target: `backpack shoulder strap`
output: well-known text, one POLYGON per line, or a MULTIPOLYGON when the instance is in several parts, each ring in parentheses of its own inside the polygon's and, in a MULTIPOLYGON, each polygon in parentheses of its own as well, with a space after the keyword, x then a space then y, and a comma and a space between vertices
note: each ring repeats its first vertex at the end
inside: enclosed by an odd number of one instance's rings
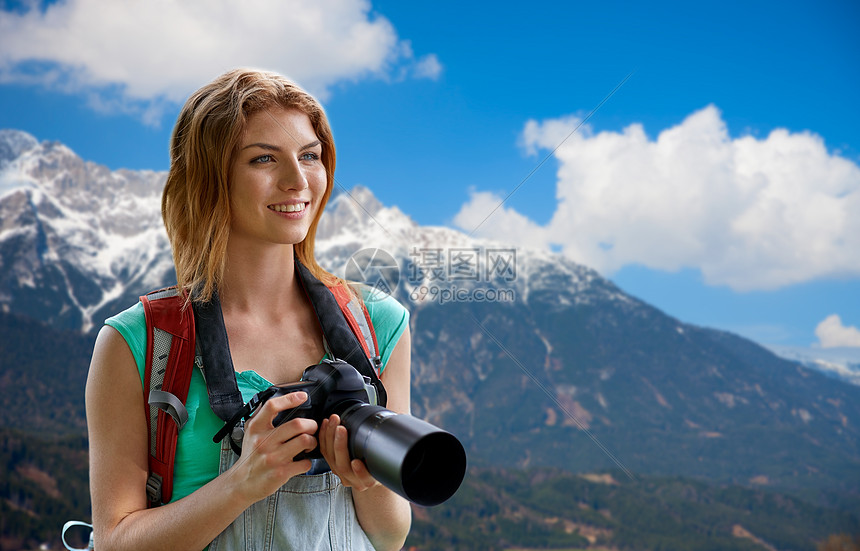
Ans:
POLYGON ((145 312, 147 331, 146 363, 143 382, 144 399, 149 433, 149 477, 147 483, 147 495, 151 507, 169 502, 172 496, 174 462, 178 433, 189 417, 184 405, 188 393, 195 356, 195 333, 192 309, 186 305, 185 298, 175 287, 153 292, 140 297, 145 312))
POLYGON ((334 296, 348 324, 359 341, 365 354, 370 360, 377 375, 380 376, 381 360, 374 328, 366 305, 360 300, 344 285, 334 285, 327 287, 334 296))

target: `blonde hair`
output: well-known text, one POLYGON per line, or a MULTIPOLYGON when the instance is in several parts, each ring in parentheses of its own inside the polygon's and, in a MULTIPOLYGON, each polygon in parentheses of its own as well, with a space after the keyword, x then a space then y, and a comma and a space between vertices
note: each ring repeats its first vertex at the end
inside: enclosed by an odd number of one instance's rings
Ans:
POLYGON ((320 267, 314 257, 315 234, 320 217, 333 189, 336 155, 332 133, 325 112, 316 99, 286 78, 275 73, 237 68, 220 76, 194 93, 185 103, 173 131, 170 147, 171 164, 162 197, 162 216, 172 248, 178 287, 192 300, 203 302, 210 300, 215 290, 223 280, 231 218, 229 195, 229 174, 248 116, 274 105, 286 108, 296 108, 307 115, 322 146, 322 162, 326 171, 326 189, 304 240, 294 246, 295 255, 316 277, 328 285, 336 284, 342 281, 320 267))

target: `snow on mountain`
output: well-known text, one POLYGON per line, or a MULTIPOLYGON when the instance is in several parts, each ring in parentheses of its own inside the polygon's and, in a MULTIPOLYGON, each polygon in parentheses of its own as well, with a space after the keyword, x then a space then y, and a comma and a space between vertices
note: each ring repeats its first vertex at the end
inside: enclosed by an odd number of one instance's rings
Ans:
MULTIPOLYGON (((173 265, 160 214, 160 199, 166 172, 116 170, 85 161, 58 142, 39 142, 29 134, 14 130, 0 130, 0 308, 64 327, 89 331, 106 317, 134 302, 138 294, 173 283, 173 265)), ((551 297, 546 307, 559 309, 609 300, 635 310, 644 304, 626 294, 595 271, 549 251, 512 248, 506 244, 476 238, 444 226, 420 226, 398 208, 385 206, 366 188, 343 189, 338 184, 318 228, 316 253, 319 263, 339 276, 346 276, 346 266, 357 250, 379 248, 395 258, 400 272, 395 294, 412 309, 447 300, 479 300, 516 301, 527 305, 534 296, 551 297)), ((853 372, 841 362, 803 362, 810 367, 833 371, 836 364, 844 377, 851 378, 853 372)))
POLYGON ((540 290, 550 290, 558 295, 558 305, 588 302, 600 298, 638 303, 593 270, 551 252, 511 247, 507 244, 471 237, 461 231, 439 226, 420 226, 396 207, 384 207, 367 188, 357 187, 348 192, 342 191, 334 195, 319 226, 316 251, 320 261, 338 275, 345 276, 347 262, 356 251, 367 248, 379 248, 398 259, 400 268, 400 297, 410 297, 417 308, 439 297, 419 290, 462 291, 474 298, 474 290, 495 291, 511 290, 516 300, 528 302, 530 293, 540 290))
MULTIPOLYGON (((775 480, 809 485, 804 476, 831 485, 848 482, 853 492, 856 486, 860 390, 785 361, 745 339, 727 333, 686 325, 627 295, 594 271, 548 251, 518 250, 501 243, 475 239, 449 228, 420 226, 395 207, 383 206, 368 189, 337 190, 317 231, 317 258, 324 267, 342 276, 358 250, 375 247, 391 254, 400 274, 395 294, 413 313, 412 405, 414 413, 463 437, 471 457, 488 465, 549 466, 586 472, 622 466, 635 472, 712 477, 723 481, 775 480)), ((139 294, 172 282, 172 261, 158 210, 165 173, 114 171, 82 160, 60 143, 41 142, 22 132, 0 132, 0 309, 65 328, 90 330, 108 316, 134 303, 139 294)))
POLYGON ((786 359, 800 363, 805 366, 822 372, 835 378, 860 386, 860 348, 854 347, 823 348, 807 347, 794 347, 773 345, 768 347, 776 354, 786 359))
POLYGON ((105 167, 84 161, 64 145, 54 142, 41 142, 23 132, 6 130, 0 133, 0 301, 4 308, 67 327, 78 327, 88 331, 96 321, 93 317, 103 306, 127 292, 130 283, 142 287, 159 285, 173 268, 166 255, 167 241, 160 220, 160 194, 166 174, 148 171, 109 170, 105 167))
POLYGON ((7 164, 20 156, 27 151, 38 147, 38 140, 29 134, 16 130, 2 129, 0 132, 0 168, 3 168, 7 164))
MULTIPOLYGON (((114 170, 83 160, 60 142, 38 142, 31 134, 13 130, 1 130, 0 135, 0 307, 64 327, 88 330, 145 291, 170 284, 175 275, 160 214, 160 199, 166 172, 114 170)), ((367 188, 358 187, 351 190, 336 189, 318 228, 316 253, 320 263, 338 275, 345 275, 346 264, 356 251, 366 248, 379 248, 395 257, 400 267, 398 297, 411 298, 416 308, 452 291, 473 295, 476 289, 508 292, 503 298, 528 301, 531 292, 544 288, 559 293, 559 306, 591 300, 598 294, 605 298, 632 300, 595 272, 553 253, 512 248, 504 244, 477 239, 450 228, 420 226, 397 208, 384 206, 367 188)))

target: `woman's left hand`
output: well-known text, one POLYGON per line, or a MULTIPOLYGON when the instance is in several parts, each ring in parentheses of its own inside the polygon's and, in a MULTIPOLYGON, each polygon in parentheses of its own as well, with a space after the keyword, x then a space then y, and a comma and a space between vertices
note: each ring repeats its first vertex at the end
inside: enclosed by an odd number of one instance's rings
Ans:
POLYGON ((321 452, 334 474, 338 475, 343 485, 352 488, 357 491, 362 492, 379 485, 369 472, 364 462, 358 459, 350 459, 348 448, 348 435, 346 427, 340 424, 340 418, 336 414, 323 420, 319 433, 319 443, 321 452))

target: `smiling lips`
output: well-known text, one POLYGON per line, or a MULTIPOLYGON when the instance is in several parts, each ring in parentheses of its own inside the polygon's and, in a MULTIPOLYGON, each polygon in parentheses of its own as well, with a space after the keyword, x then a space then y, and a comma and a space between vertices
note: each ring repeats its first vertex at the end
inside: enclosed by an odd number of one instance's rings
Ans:
POLYGON ((296 213, 304 211, 308 203, 301 202, 303 203, 287 204, 281 204, 269 205, 267 208, 276 212, 285 213, 296 213))

